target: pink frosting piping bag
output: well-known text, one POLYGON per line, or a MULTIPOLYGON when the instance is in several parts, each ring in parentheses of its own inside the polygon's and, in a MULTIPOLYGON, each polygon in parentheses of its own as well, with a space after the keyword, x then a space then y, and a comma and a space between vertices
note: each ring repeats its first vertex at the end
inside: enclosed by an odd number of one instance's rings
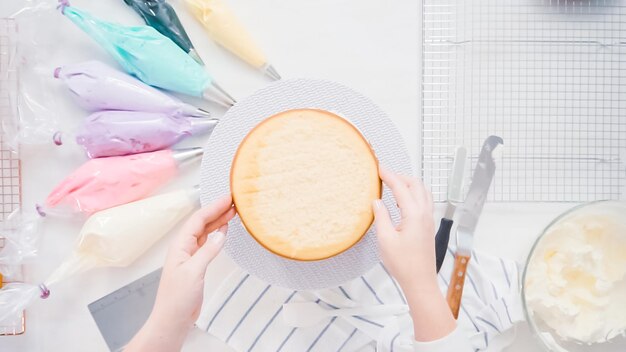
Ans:
POLYGON ((45 203, 45 207, 38 209, 42 215, 49 213, 53 214, 57 212, 55 208, 62 206, 69 207, 71 212, 79 212, 89 214, 144 198, 177 176, 179 167, 183 165, 199 159, 203 152, 201 147, 192 148, 172 150, 167 150, 131 155, 92 159, 86 162, 63 180, 48 196, 45 203))

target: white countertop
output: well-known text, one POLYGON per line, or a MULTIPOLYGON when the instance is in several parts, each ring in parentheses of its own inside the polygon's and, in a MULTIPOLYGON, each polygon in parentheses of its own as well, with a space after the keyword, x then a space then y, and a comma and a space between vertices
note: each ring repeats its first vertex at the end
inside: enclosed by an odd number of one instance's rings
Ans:
MULTIPOLYGON (((420 134, 418 67, 420 31, 419 2, 392 2, 353 0, 282 1, 276 0, 229 0, 284 78, 298 77, 321 78, 341 82, 370 97, 385 110, 401 131, 411 155, 414 168, 418 170, 420 134)), ((106 345, 87 309, 87 304, 159 267, 163 262, 169 238, 164 238, 129 268, 98 269, 74 277, 58 285, 48 300, 35 302, 27 311, 27 332, 20 337, 0 337, 0 351, 107 351, 106 345)), ((572 204, 486 204, 477 233, 476 247, 480 250, 523 262, 533 241, 547 223, 572 204)), ((236 97, 243 97, 262 87, 268 80, 208 40, 200 27, 181 5, 180 0, 172 0, 197 49, 222 86, 236 97)), ((41 201, 62 177, 86 160, 81 153, 70 148, 55 148, 50 144, 45 149, 23 148, 23 202, 26 209, 41 201)), ((39 256, 36 262, 26 267, 30 282, 41 282, 71 251, 81 223, 56 220, 47 222, 39 256)), ((58 65, 92 59, 112 62, 105 53, 85 35, 67 21, 60 20, 57 49, 44 66, 49 72, 58 65)), ((140 19, 120 0, 73 0, 73 4, 107 19, 129 24, 140 24, 140 19)), ((66 91, 50 80, 50 87, 58 97, 56 116, 62 126, 74 126, 86 113, 74 105, 66 91)), ((184 351, 229 351, 228 347, 204 333, 194 332, 188 338, 184 351)), ((540 351, 523 326, 514 344, 508 351, 540 351)), ((185 171, 182 177, 163 191, 197 183, 198 167, 185 171)), ((11 14, 23 1, 3 0, 0 16, 11 14)), ((219 265, 228 265, 225 257, 212 263, 211 270, 219 270, 219 265)), ((185 145, 203 145, 202 137, 185 141, 185 145)), ((210 105, 206 107, 220 116, 223 112, 210 105)))

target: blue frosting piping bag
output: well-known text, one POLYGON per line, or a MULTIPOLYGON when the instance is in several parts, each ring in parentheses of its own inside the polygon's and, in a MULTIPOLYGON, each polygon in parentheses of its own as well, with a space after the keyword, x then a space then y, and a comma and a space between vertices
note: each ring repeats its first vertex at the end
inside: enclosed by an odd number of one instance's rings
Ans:
POLYGON ((190 39, 172 6, 166 0, 125 0, 123 1, 142 17, 147 24, 153 27, 162 34, 169 38, 201 65, 205 65, 204 64, 195 49, 190 39))

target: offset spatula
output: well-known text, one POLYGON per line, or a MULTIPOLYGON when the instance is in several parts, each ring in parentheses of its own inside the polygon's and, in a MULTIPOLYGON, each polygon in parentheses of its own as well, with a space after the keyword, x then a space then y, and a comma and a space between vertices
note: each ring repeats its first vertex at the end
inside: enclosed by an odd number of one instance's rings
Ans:
POLYGON ((439 229, 435 237, 436 267, 437 274, 439 272, 445 258, 449 241, 450 233, 453 223, 453 218, 457 205, 462 202, 462 193, 464 172, 467 154, 467 149, 464 147, 457 147, 450 174, 448 179, 447 196, 447 206, 444 216, 441 220, 439 229))
POLYGON ((454 267, 447 293, 447 301, 455 318, 458 318, 465 277, 467 268, 471 255, 474 233, 496 169, 495 162, 492 155, 493 150, 499 145, 504 143, 501 137, 495 136, 490 136, 484 141, 478 161, 475 167, 471 185, 467 196, 463 204, 460 209, 460 214, 456 233, 457 237, 457 246, 454 267))

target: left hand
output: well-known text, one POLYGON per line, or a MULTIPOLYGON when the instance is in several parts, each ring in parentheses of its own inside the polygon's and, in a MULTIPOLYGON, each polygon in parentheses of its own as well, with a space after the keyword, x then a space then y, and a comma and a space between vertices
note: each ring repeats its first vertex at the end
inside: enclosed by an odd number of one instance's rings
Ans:
POLYGON ((449 334, 456 329, 456 323, 437 282, 435 250, 432 194, 428 191, 420 180, 391 172, 381 167, 380 176, 384 183, 391 189, 401 213, 401 219, 398 225, 394 225, 387 210, 381 200, 374 201, 375 224, 378 242, 383 262, 400 285, 409 305, 413 322, 415 340, 423 342, 433 341, 449 334))
POLYGON ((188 332, 198 317, 202 303, 204 284, 204 276, 208 265, 217 255, 224 244, 228 221, 234 217, 236 211, 232 205, 232 199, 229 195, 219 199, 212 204, 195 212, 182 227, 170 247, 163 269, 156 300, 153 310, 147 322, 127 347, 126 351, 141 351, 145 350, 158 351, 167 351, 180 350, 188 332))
POLYGON ((384 264, 403 289, 404 291, 417 285, 422 287, 428 286, 439 292, 435 262, 435 250, 432 194, 425 187, 419 179, 397 174, 385 169, 381 168, 379 172, 382 180, 391 190, 401 212, 401 220, 397 225, 393 224, 388 212, 381 200, 376 200, 374 204, 375 226, 381 257, 384 264))

